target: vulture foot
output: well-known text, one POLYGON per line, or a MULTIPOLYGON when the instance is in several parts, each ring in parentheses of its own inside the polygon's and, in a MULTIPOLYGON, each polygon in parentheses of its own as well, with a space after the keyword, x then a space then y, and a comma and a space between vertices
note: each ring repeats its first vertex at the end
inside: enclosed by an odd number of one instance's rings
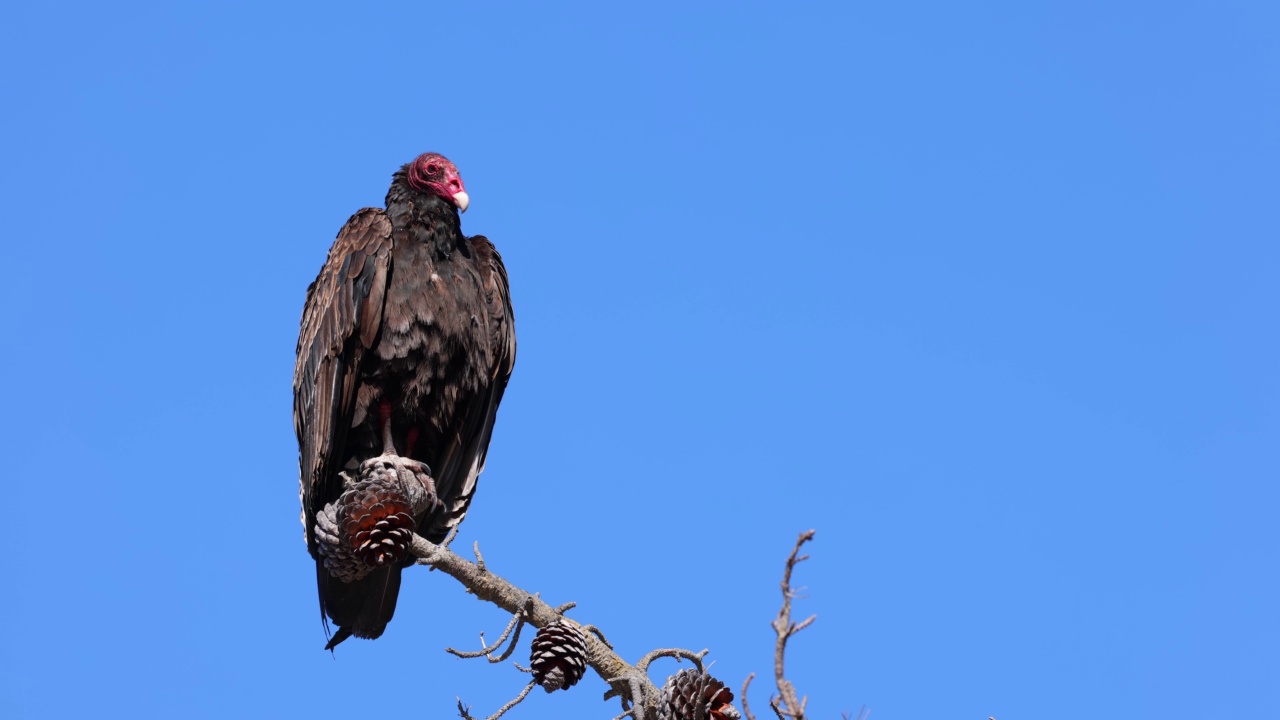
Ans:
POLYGON ((412 507, 412 516, 418 517, 440 505, 436 494, 434 481, 431 476, 431 470, 425 463, 393 454, 384 454, 365 461, 359 468, 360 481, 376 481, 397 485, 412 507))

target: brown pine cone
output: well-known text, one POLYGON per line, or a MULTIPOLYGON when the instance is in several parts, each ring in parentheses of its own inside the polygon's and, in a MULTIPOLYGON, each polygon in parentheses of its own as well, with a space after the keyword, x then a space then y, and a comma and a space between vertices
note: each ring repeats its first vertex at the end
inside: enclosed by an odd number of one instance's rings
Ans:
POLYGON ((406 556, 416 527, 411 512, 410 504, 397 483, 381 479, 360 481, 343 493, 335 503, 330 503, 317 515, 315 532, 318 549, 329 572, 343 582, 349 583, 362 578, 376 568, 399 562, 406 556))
POLYGON ((732 704, 733 694, 721 681, 694 668, 687 668, 669 677, 662 689, 659 704, 659 720, 694 720, 698 717, 708 720, 738 720, 742 716, 732 704), (702 715, 695 714, 700 703, 702 707, 702 715))
POLYGON ((580 629, 571 622, 557 621, 539 630, 532 643, 530 663, 535 681, 549 693, 562 688, 567 690, 583 677, 586 667, 586 641, 580 629))

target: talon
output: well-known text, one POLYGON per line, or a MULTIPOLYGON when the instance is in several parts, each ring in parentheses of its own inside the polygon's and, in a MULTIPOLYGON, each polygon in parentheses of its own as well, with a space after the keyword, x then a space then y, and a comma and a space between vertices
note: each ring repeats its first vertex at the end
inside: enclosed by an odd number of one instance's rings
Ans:
POLYGON ((441 508, 442 504, 437 496, 431 469, 426 463, 396 455, 382 455, 365 461, 360 467, 359 476, 363 480, 386 482, 394 483, 411 503, 414 517, 441 508))

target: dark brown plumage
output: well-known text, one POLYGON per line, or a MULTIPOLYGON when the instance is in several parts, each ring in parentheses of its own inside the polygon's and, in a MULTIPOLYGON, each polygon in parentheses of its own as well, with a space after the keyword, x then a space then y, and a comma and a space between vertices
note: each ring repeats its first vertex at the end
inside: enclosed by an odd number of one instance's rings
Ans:
POLYGON ((342 227, 316 280, 309 286, 302 319, 294 378, 294 422, 299 444, 303 517, 309 551, 315 559, 322 615, 339 626, 328 648, 350 636, 378 638, 394 613, 402 568, 413 562, 410 556, 376 569, 354 582, 344 582, 327 571, 317 546, 315 519, 328 503, 336 503, 365 460, 381 455, 426 465, 440 504, 414 517, 417 532, 437 543, 465 517, 483 467, 496 412, 514 363, 515 337, 506 271, 494 246, 484 236, 466 237, 461 234, 459 212, 470 202, 452 162, 429 152, 395 172, 384 209, 362 208, 342 227))

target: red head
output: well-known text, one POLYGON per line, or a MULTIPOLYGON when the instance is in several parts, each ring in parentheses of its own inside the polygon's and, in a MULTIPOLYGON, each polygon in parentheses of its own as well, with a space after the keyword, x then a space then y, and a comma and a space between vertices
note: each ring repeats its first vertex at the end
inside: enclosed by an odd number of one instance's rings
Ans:
POLYGON ((416 190, 437 195, 453 203, 464 213, 470 201, 455 165, 442 155, 435 153, 425 153, 417 158, 411 163, 408 174, 408 183, 416 190))

